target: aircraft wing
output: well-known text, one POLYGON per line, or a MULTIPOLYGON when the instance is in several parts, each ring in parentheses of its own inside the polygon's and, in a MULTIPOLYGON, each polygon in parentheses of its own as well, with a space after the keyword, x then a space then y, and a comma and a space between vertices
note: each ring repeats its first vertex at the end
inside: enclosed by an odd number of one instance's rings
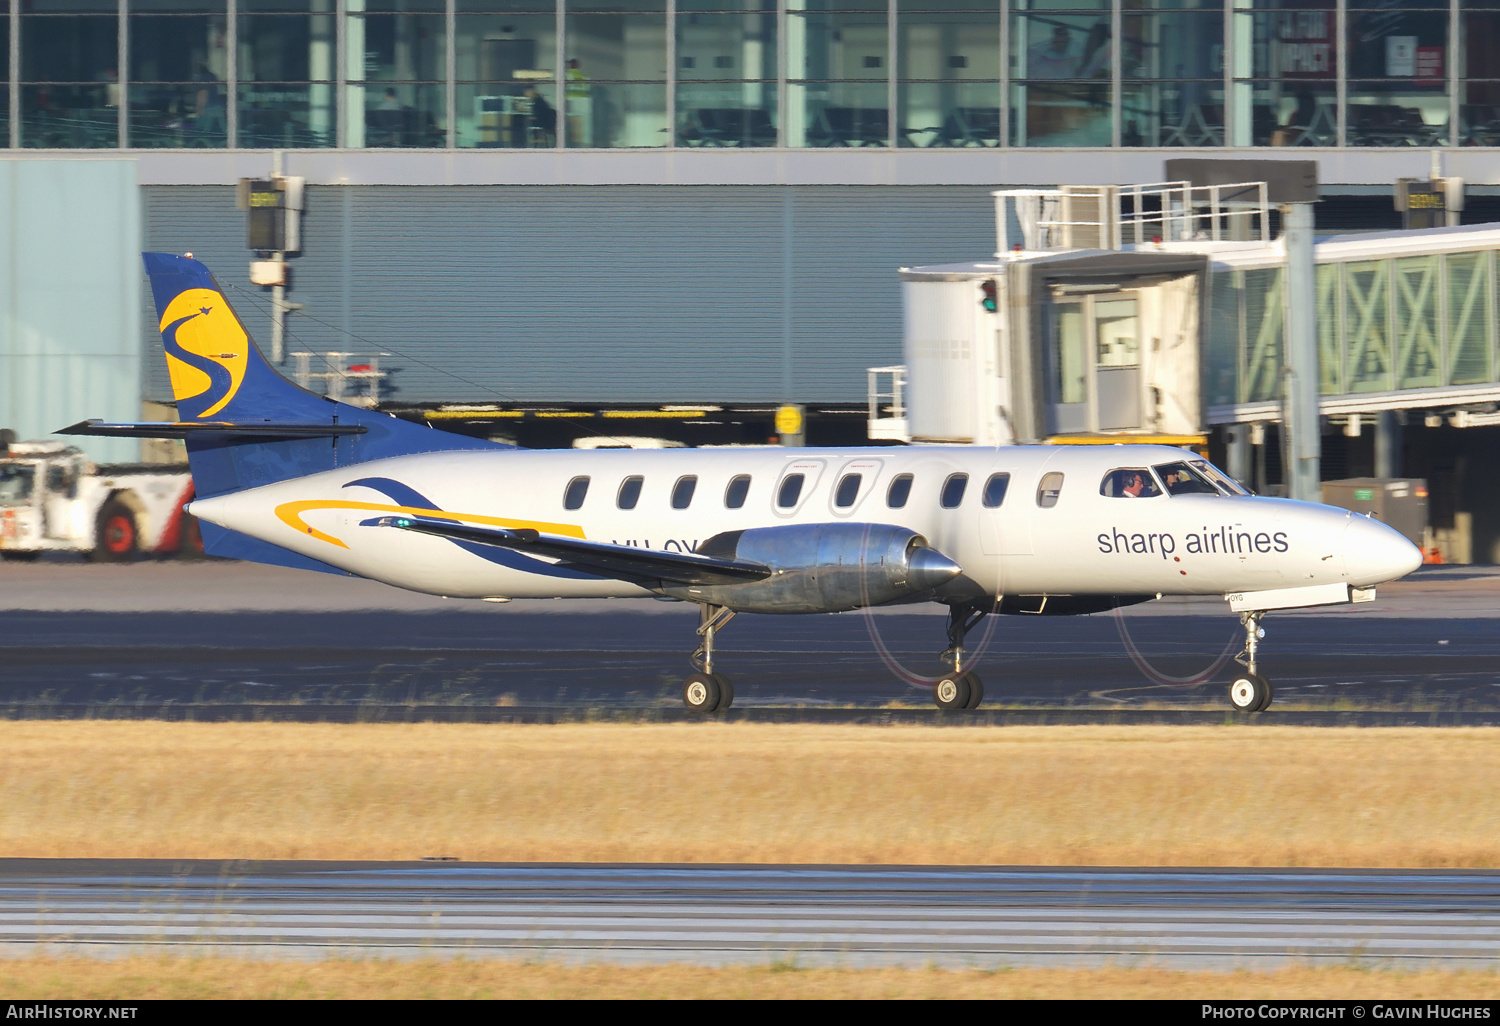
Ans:
POLYGON ((763 580, 773 575, 771 568, 755 562, 706 556, 695 553, 659 551, 544 534, 530 529, 511 529, 464 524, 432 518, 388 516, 365 522, 374 526, 392 527, 468 543, 496 546, 559 560, 559 565, 634 583, 664 582, 688 585, 726 585, 763 580))

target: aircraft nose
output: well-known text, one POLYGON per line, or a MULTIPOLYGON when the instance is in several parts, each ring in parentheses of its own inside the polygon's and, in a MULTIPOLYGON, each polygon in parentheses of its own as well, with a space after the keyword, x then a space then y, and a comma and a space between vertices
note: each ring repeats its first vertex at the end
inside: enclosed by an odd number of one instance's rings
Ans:
POLYGON ((936 588, 946 583, 962 572, 961 566, 935 549, 926 546, 916 548, 910 553, 908 567, 908 581, 911 586, 921 591, 936 588))
POLYGON ((1393 528, 1375 519, 1361 515, 1351 515, 1348 520, 1344 533, 1344 549, 1346 569, 1352 585, 1364 587, 1399 579, 1417 569, 1423 563, 1421 550, 1393 528))

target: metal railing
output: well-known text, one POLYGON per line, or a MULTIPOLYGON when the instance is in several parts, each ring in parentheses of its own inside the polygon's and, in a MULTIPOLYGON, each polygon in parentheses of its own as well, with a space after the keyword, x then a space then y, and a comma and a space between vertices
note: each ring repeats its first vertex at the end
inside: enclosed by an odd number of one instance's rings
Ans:
POLYGON ((1189 241, 1271 241, 1267 183, 1253 182, 1194 187, 1186 181, 1120 186, 1066 186, 1055 189, 998 190, 992 194, 996 201, 997 256, 1002 258, 1014 252, 1079 248, 1117 250, 1126 245, 1189 241))
POLYGON ((358 406, 372 408, 378 405, 384 374, 380 369, 379 360, 385 353, 370 355, 331 351, 327 352, 296 352, 289 354, 296 361, 292 375, 299 386, 315 392, 314 382, 321 384, 321 391, 329 398, 358 406), (314 371, 311 364, 314 358, 328 370, 314 371))

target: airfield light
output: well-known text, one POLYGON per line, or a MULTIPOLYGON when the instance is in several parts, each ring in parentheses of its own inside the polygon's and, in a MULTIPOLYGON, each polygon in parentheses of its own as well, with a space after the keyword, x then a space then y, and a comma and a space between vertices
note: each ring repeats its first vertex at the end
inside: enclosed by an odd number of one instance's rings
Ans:
POLYGON ((980 283, 981 299, 981 306, 988 312, 996 312, 998 308, 997 286, 993 279, 986 279, 980 283))

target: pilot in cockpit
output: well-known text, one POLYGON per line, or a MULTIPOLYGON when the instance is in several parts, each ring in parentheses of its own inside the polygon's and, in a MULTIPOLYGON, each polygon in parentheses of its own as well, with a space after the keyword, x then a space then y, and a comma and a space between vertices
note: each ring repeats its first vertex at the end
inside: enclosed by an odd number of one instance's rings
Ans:
POLYGON ((1101 490, 1102 494, 1115 497, 1153 497, 1160 494, 1160 490, 1149 471, 1138 468, 1126 468, 1111 471, 1106 477, 1101 490))

